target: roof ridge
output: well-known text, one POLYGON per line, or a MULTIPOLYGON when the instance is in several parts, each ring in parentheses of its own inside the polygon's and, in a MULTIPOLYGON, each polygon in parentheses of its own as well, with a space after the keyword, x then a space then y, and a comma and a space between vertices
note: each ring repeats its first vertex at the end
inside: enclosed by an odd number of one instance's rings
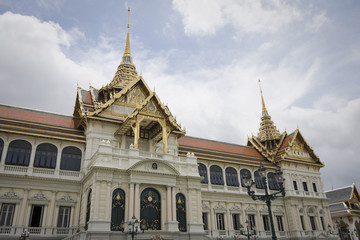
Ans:
POLYGON ((0 102, 0 106, 10 108, 16 109, 29 111, 33 112, 42 113, 50 115, 53 115, 63 117, 71 118, 80 119, 80 118, 72 116, 73 115, 68 115, 57 113, 47 111, 43 110, 36 109, 24 107, 14 106, 16 105, 1 104, 0 102))
POLYGON ((347 188, 352 188, 353 185, 348 185, 350 186, 346 186, 338 188, 331 190, 325 191, 325 193, 331 192, 334 191, 341 190, 347 188))
POLYGON ((188 138, 189 138, 201 140, 212 142, 224 144, 235 146, 248 148, 250 149, 254 149, 254 147, 247 146, 238 144, 232 143, 221 141, 216 140, 208 139, 197 137, 189 136, 187 135, 183 137, 188 138))

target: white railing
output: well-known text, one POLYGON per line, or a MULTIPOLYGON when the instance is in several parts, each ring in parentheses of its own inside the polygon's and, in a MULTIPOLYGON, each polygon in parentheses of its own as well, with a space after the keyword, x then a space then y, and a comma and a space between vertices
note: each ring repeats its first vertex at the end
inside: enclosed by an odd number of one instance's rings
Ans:
POLYGON ((80 176, 80 172, 75 171, 71 171, 61 170, 60 171, 59 175, 62 176, 74 177, 78 177, 80 176))
POLYGON ((27 172, 28 167, 18 166, 9 165, 5 165, 4 169, 5 171, 16 172, 27 172))
POLYGON ((38 168, 34 168, 33 171, 33 173, 38 174, 53 175, 54 175, 55 171, 54 169, 50 169, 38 168))
POLYGON ((59 228, 39 227, 19 227, 14 226, 10 227, 0 227, 0 236, 18 237, 26 228, 29 233, 30 233, 30 237, 35 235, 38 236, 54 236, 52 237, 59 236, 65 236, 63 237, 75 235, 74 234, 78 231, 78 228, 59 228))

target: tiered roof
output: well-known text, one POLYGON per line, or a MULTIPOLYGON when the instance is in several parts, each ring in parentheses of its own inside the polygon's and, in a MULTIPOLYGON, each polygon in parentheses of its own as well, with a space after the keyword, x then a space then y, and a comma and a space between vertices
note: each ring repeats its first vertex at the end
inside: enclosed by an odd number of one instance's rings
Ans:
POLYGON ((358 192, 355 186, 355 184, 351 184, 353 185, 325 192, 326 195, 329 200, 329 209, 332 217, 358 216, 360 216, 360 210, 359 206, 360 202, 360 197, 358 192))

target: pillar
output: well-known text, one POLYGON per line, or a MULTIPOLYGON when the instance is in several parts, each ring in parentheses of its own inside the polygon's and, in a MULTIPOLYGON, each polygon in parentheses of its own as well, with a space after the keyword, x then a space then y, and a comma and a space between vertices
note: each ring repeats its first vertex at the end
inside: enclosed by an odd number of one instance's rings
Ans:
POLYGON ((129 203, 129 215, 128 217, 129 219, 133 217, 131 216, 134 216, 134 185, 132 182, 130 185, 129 203))
POLYGON ((135 203, 134 210, 134 214, 137 219, 140 219, 140 200, 139 185, 141 184, 137 183, 135 185, 135 193, 134 191, 135 198, 134 205, 135 203))

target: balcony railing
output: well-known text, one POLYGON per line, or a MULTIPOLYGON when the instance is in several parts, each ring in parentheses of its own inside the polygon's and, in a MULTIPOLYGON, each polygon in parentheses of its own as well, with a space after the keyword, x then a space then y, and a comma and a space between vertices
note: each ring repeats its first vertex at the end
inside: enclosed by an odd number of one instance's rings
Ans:
POLYGON ((77 227, 71 228, 67 228, 47 227, 19 227, 15 226, 11 227, 12 226, 8 227, 0 227, 0 236, 10 236, 8 237, 16 236, 20 236, 20 235, 26 228, 29 233, 30 233, 30 237, 35 235, 38 236, 47 236, 51 237, 62 236, 66 237, 67 236, 71 236, 75 234, 78 230, 78 228, 77 227))

